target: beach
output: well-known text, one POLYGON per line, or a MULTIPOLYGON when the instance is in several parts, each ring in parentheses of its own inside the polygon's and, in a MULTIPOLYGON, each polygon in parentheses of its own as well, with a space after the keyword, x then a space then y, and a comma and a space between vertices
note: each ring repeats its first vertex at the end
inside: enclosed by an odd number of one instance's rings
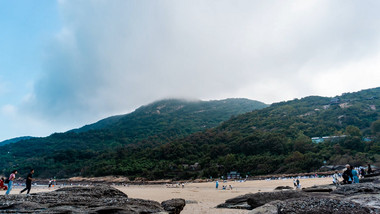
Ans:
MULTIPOLYGON (((136 198, 154 200, 160 202, 174 198, 181 198, 186 199, 187 203, 184 209, 181 213, 186 214, 200 213, 204 214, 219 213, 229 214, 236 213, 244 214, 250 212, 247 210, 225 209, 215 209, 217 205, 222 203, 226 200, 231 198, 249 193, 264 192, 274 191, 274 188, 281 186, 289 186, 293 187, 293 179, 285 179, 283 180, 255 180, 243 182, 228 181, 227 183, 220 182, 218 191, 215 187, 215 182, 199 183, 186 183, 183 189, 179 184, 179 187, 168 187, 165 185, 141 185, 119 186, 114 186, 117 188, 127 194, 131 198, 136 198), (222 185, 232 185, 233 189, 231 190, 222 190, 222 185)), ((304 187, 309 187, 315 185, 323 185, 332 183, 332 178, 329 177, 325 178, 310 178, 300 179, 300 184, 304 187)))
MULTIPOLYGON (((239 213, 244 214, 250 212, 247 210, 225 209, 215 209, 217 205, 222 203, 226 200, 231 198, 249 193, 264 192, 274 191, 275 188, 279 186, 288 186, 293 187, 293 179, 279 179, 277 180, 249 180, 244 182, 232 181, 222 182, 224 181, 219 181, 219 189, 215 189, 215 182, 193 183, 185 183, 183 189, 181 185, 174 185, 170 184, 166 185, 161 184, 159 185, 112 185, 116 188, 128 195, 128 197, 133 198, 152 200, 160 202, 174 198, 182 198, 186 200, 186 205, 184 209, 181 213, 185 214, 200 213, 206 214, 217 213, 222 213, 226 214, 239 213), (222 190, 223 185, 227 186, 231 185, 233 189, 222 190)), ((328 177, 326 178, 300 178, 300 184, 304 187, 309 187, 315 185, 322 185, 332 183, 332 178, 328 177)), ((58 189, 60 185, 50 189, 43 185, 41 186, 32 186, 31 194, 32 193, 51 191, 58 189)), ((24 188, 24 186, 14 186, 10 194, 19 194, 20 190, 24 188)), ((0 194, 4 195, 6 191, 2 191, 0 194)))

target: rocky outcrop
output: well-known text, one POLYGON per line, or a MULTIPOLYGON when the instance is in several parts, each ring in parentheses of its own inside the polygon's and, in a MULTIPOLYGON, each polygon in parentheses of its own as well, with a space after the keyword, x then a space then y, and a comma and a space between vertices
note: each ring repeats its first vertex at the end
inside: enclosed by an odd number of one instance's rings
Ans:
POLYGON ((379 184, 367 183, 358 183, 360 184, 341 185, 337 187, 338 188, 330 193, 335 194, 346 195, 364 194, 368 194, 368 193, 372 194, 376 194, 380 193, 380 186, 379 184))
POLYGON ((300 191, 288 190, 290 191, 270 192, 264 192, 254 193, 247 194, 230 199, 226 200, 225 203, 218 205, 217 208, 225 208, 246 209, 252 209, 263 205, 272 201, 281 200, 285 200, 291 198, 297 198, 306 197, 308 196, 304 193, 300 191))
POLYGON ((331 186, 327 185, 323 186, 319 186, 303 189, 303 191, 283 191, 267 192, 243 195, 229 200, 222 204, 224 208, 234 207, 232 205, 245 202, 249 205, 249 209, 253 209, 249 214, 261 214, 265 213, 278 214, 290 213, 294 214, 309 213, 307 214, 328 213, 335 213, 333 214, 348 213, 360 214, 363 213, 380 213, 380 185, 372 183, 365 183, 361 184, 342 185, 335 188, 337 190, 330 191, 336 186, 331 186))
MULTIPOLYGON (((24 195, 14 195, 0 196, 0 213, 120 213, 118 214, 126 213, 130 214, 135 213, 172 213, 165 210, 163 206, 156 201, 137 199, 132 199, 122 192, 109 186, 92 186, 90 187, 71 187, 63 188, 50 192, 32 194, 28 196, 24 195)), ((182 210, 185 205, 177 203, 172 203, 172 210, 179 210, 178 213, 182 210)), ((176 202, 182 199, 174 199, 176 202)))
POLYGON ((222 208, 239 209, 252 209, 250 205, 248 205, 247 201, 249 200, 247 199, 253 195, 251 192, 250 194, 246 194, 244 195, 238 196, 234 198, 226 200, 225 203, 220 204, 216 207, 218 208, 222 208))
POLYGON ((344 213, 357 214, 364 214, 373 213, 376 211, 370 208, 354 202, 341 199, 326 197, 308 197, 300 199, 280 201, 274 204, 277 206, 278 212, 282 214, 284 213, 301 214, 305 213, 312 214, 328 213, 333 214, 340 214, 344 213))

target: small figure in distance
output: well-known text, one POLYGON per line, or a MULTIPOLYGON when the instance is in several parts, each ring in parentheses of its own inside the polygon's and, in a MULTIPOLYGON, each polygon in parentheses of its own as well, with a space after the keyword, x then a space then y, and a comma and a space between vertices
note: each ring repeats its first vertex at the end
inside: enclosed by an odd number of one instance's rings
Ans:
POLYGON ((27 190, 27 194, 28 196, 31 189, 31 186, 32 182, 34 179, 33 180, 34 169, 31 169, 29 174, 27 175, 26 182, 26 186, 22 191, 21 189, 20 194, 27 190))
POLYGON ((370 174, 373 172, 373 171, 370 164, 368 163, 367 173, 370 174))
POLYGON ((52 179, 50 178, 48 185, 49 190, 50 189, 52 185, 52 179))

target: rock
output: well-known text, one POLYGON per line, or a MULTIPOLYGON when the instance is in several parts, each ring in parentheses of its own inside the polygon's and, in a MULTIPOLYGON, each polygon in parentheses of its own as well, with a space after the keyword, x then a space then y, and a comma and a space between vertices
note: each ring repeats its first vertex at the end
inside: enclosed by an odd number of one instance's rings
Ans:
POLYGON ((356 195, 347 197, 346 199, 355 202, 364 206, 380 210, 380 195, 378 194, 359 194, 361 195, 356 195))
MULTIPOLYGON (((3 196, 5 195, 0 195, 0 207, 1 213, 116 213, 120 214, 129 213, 167 213, 161 204, 155 201, 138 199, 132 199, 122 192, 112 187, 102 185, 104 186, 78 187, 72 187, 62 188, 55 191, 49 192, 36 193, 32 194, 28 197, 18 194, 3 196)), ((179 213, 185 205, 185 201, 182 199, 174 199, 176 200, 171 200, 166 204, 171 204, 175 212, 170 213, 179 213)))
POLYGON ((267 204, 266 204, 262 206, 256 208, 249 212, 248 214, 276 214, 278 213, 278 209, 276 205, 269 203, 267 204))
POLYGON ((279 200, 293 199, 302 198, 308 197, 308 195, 304 193, 299 191, 289 190, 290 191, 270 192, 261 192, 253 194, 248 198, 247 203, 252 207, 250 208, 255 208, 263 205, 272 201, 279 200))
POLYGON ((186 204, 185 200, 183 199, 178 198, 174 199, 168 200, 162 202, 161 205, 164 209, 166 211, 170 214, 178 214, 182 211, 186 204))
POLYGON ((254 193, 256 194, 251 193, 243 195, 230 199, 226 200, 225 203, 221 204, 218 205, 217 208, 250 209, 252 209, 261 206, 272 201, 279 200, 285 200, 291 198, 295 198, 306 197, 308 196, 304 193, 299 191, 289 190, 290 191, 270 192, 264 192, 254 193))
POLYGON ((244 195, 238 196, 234 198, 226 200, 225 203, 220 204, 215 208, 222 208, 239 209, 252 209, 252 208, 247 202, 249 197, 250 197, 255 194, 250 193, 244 195))
POLYGON ((375 172, 377 173, 373 173, 364 175, 365 178, 370 177, 380 176, 380 172, 375 172))
POLYGON ((365 177, 360 179, 360 183, 380 183, 380 176, 373 176, 369 177, 365 177))
POLYGON ((275 190, 292 190, 293 188, 289 186, 279 186, 274 189, 275 190))
POLYGON ((365 194, 369 194, 367 193, 374 194, 380 193, 380 186, 379 184, 367 183, 360 183, 358 184, 353 184, 341 185, 337 187, 337 189, 331 192, 333 194, 346 195, 365 194))
POLYGON ((333 190, 333 186, 329 185, 325 185, 321 186, 314 186, 306 188, 302 188, 302 191, 307 192, 332 192, 333 190))
POLYGON ((376 210, 366 207, 354 202, 350 201, 346 201, 342 199, 335 199, 327 197, 309 197, 305 198, 300 198, 296 200, 290 200, 280 201, 276 203, 278 209, 278 213, 286 213, 299 214, 303 213, 314 214, 326 213, 337 214, 345 213, 358 214, 374 213, 377 212, 376 210))

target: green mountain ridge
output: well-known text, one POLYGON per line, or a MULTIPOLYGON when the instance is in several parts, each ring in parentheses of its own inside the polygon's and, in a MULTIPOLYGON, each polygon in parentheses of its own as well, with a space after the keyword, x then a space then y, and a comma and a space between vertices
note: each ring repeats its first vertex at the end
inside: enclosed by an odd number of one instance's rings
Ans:
POLYGON ((153 179, 169 178, 176 179, 203 178, 224 176, 231 171, 237 171, 244 175, 259 175, 277 173, 293 173, 316 171, 324 164, 344 164, 363 165, 367 163, 380 164, 380 87, 352 93, 347 93, 334 97, 326 97, 312 96, 273 104, 269 106, 261 103, 257 110, 247 110, 238 114, 236 109, 245 105, 253 107, 247 99, 231 99, 220 101, 202 101, 192 102, 180 100, 169 100, 159 101, 142 107, 127 115, 108 118, 97 123, 64 133, 51 135, 47 138, 33 139, 4 146, 0 152, 0 164, 4 165, 3 173, 16 167, 25 170, 30 167, 34 167, 41 177, 97 176, 112 175, 123 175, 131 178, 142 177, 153 179), (311 137, 342 136, 336 139, 313 144, 311 137))
POLYGON ((65 177, 75 175, 80 175, 82 169, 88 161, 106 152, 115 150, 129 144, 135 144, 140 143, 147 147, 157 145, 168 142, 173 139, 183 137, 193 133, 217 126, 223 121, 228 119, 232 116, 251 111, 255 109, 267 107, 267 105, 261 102, 244 99, 230 99, 215 101, 191 101, 170 99, 155 102, 137 109, 133 112, 129 114, 110 117, 89 125, 63 133, 56 133, 44 138, 35 138, 18 142, 11 145, 5 145, 0 152, 0 163, 3 167, 3 173, 5 173, 13 168, 19 168, 22 170, 28 168, 35 168, 40 173, 36 175, 48 177, 55 175, 59 177, 65 177))
POLYGON ((110 152, 99 157, 92 166, 83 171, 83 175, 90 176, 98 176, 110 174, 117 174, 132 177, 140 176, 152 179, 164 178, 183 179, 203 177, 218 177, 232 171, 238 171, 245 175, 258 175, 276 173, 292 173, 307 172, 317 170, 324 164, 344 164, 363 165, 368 162, 380 164, 380 119, 379 115, 380 105, 380 88, 374 88, 331 98, 312 96, 285 102, 276 103, 266 108, 250 112, 231 118, 215 128, 193 134, 183 138, 179 138, 165 144, 148 148, 127 146, 115 152, 110 152), (331 135, 346 136, 338 140, 332 140, 317 144, 311 142, 311 137, 318 136, 333 136, 331 135), (372 138, 371 142, 363 141, 365 136, 372 138), (196 164, 197 168, 189 167, 196 164))

